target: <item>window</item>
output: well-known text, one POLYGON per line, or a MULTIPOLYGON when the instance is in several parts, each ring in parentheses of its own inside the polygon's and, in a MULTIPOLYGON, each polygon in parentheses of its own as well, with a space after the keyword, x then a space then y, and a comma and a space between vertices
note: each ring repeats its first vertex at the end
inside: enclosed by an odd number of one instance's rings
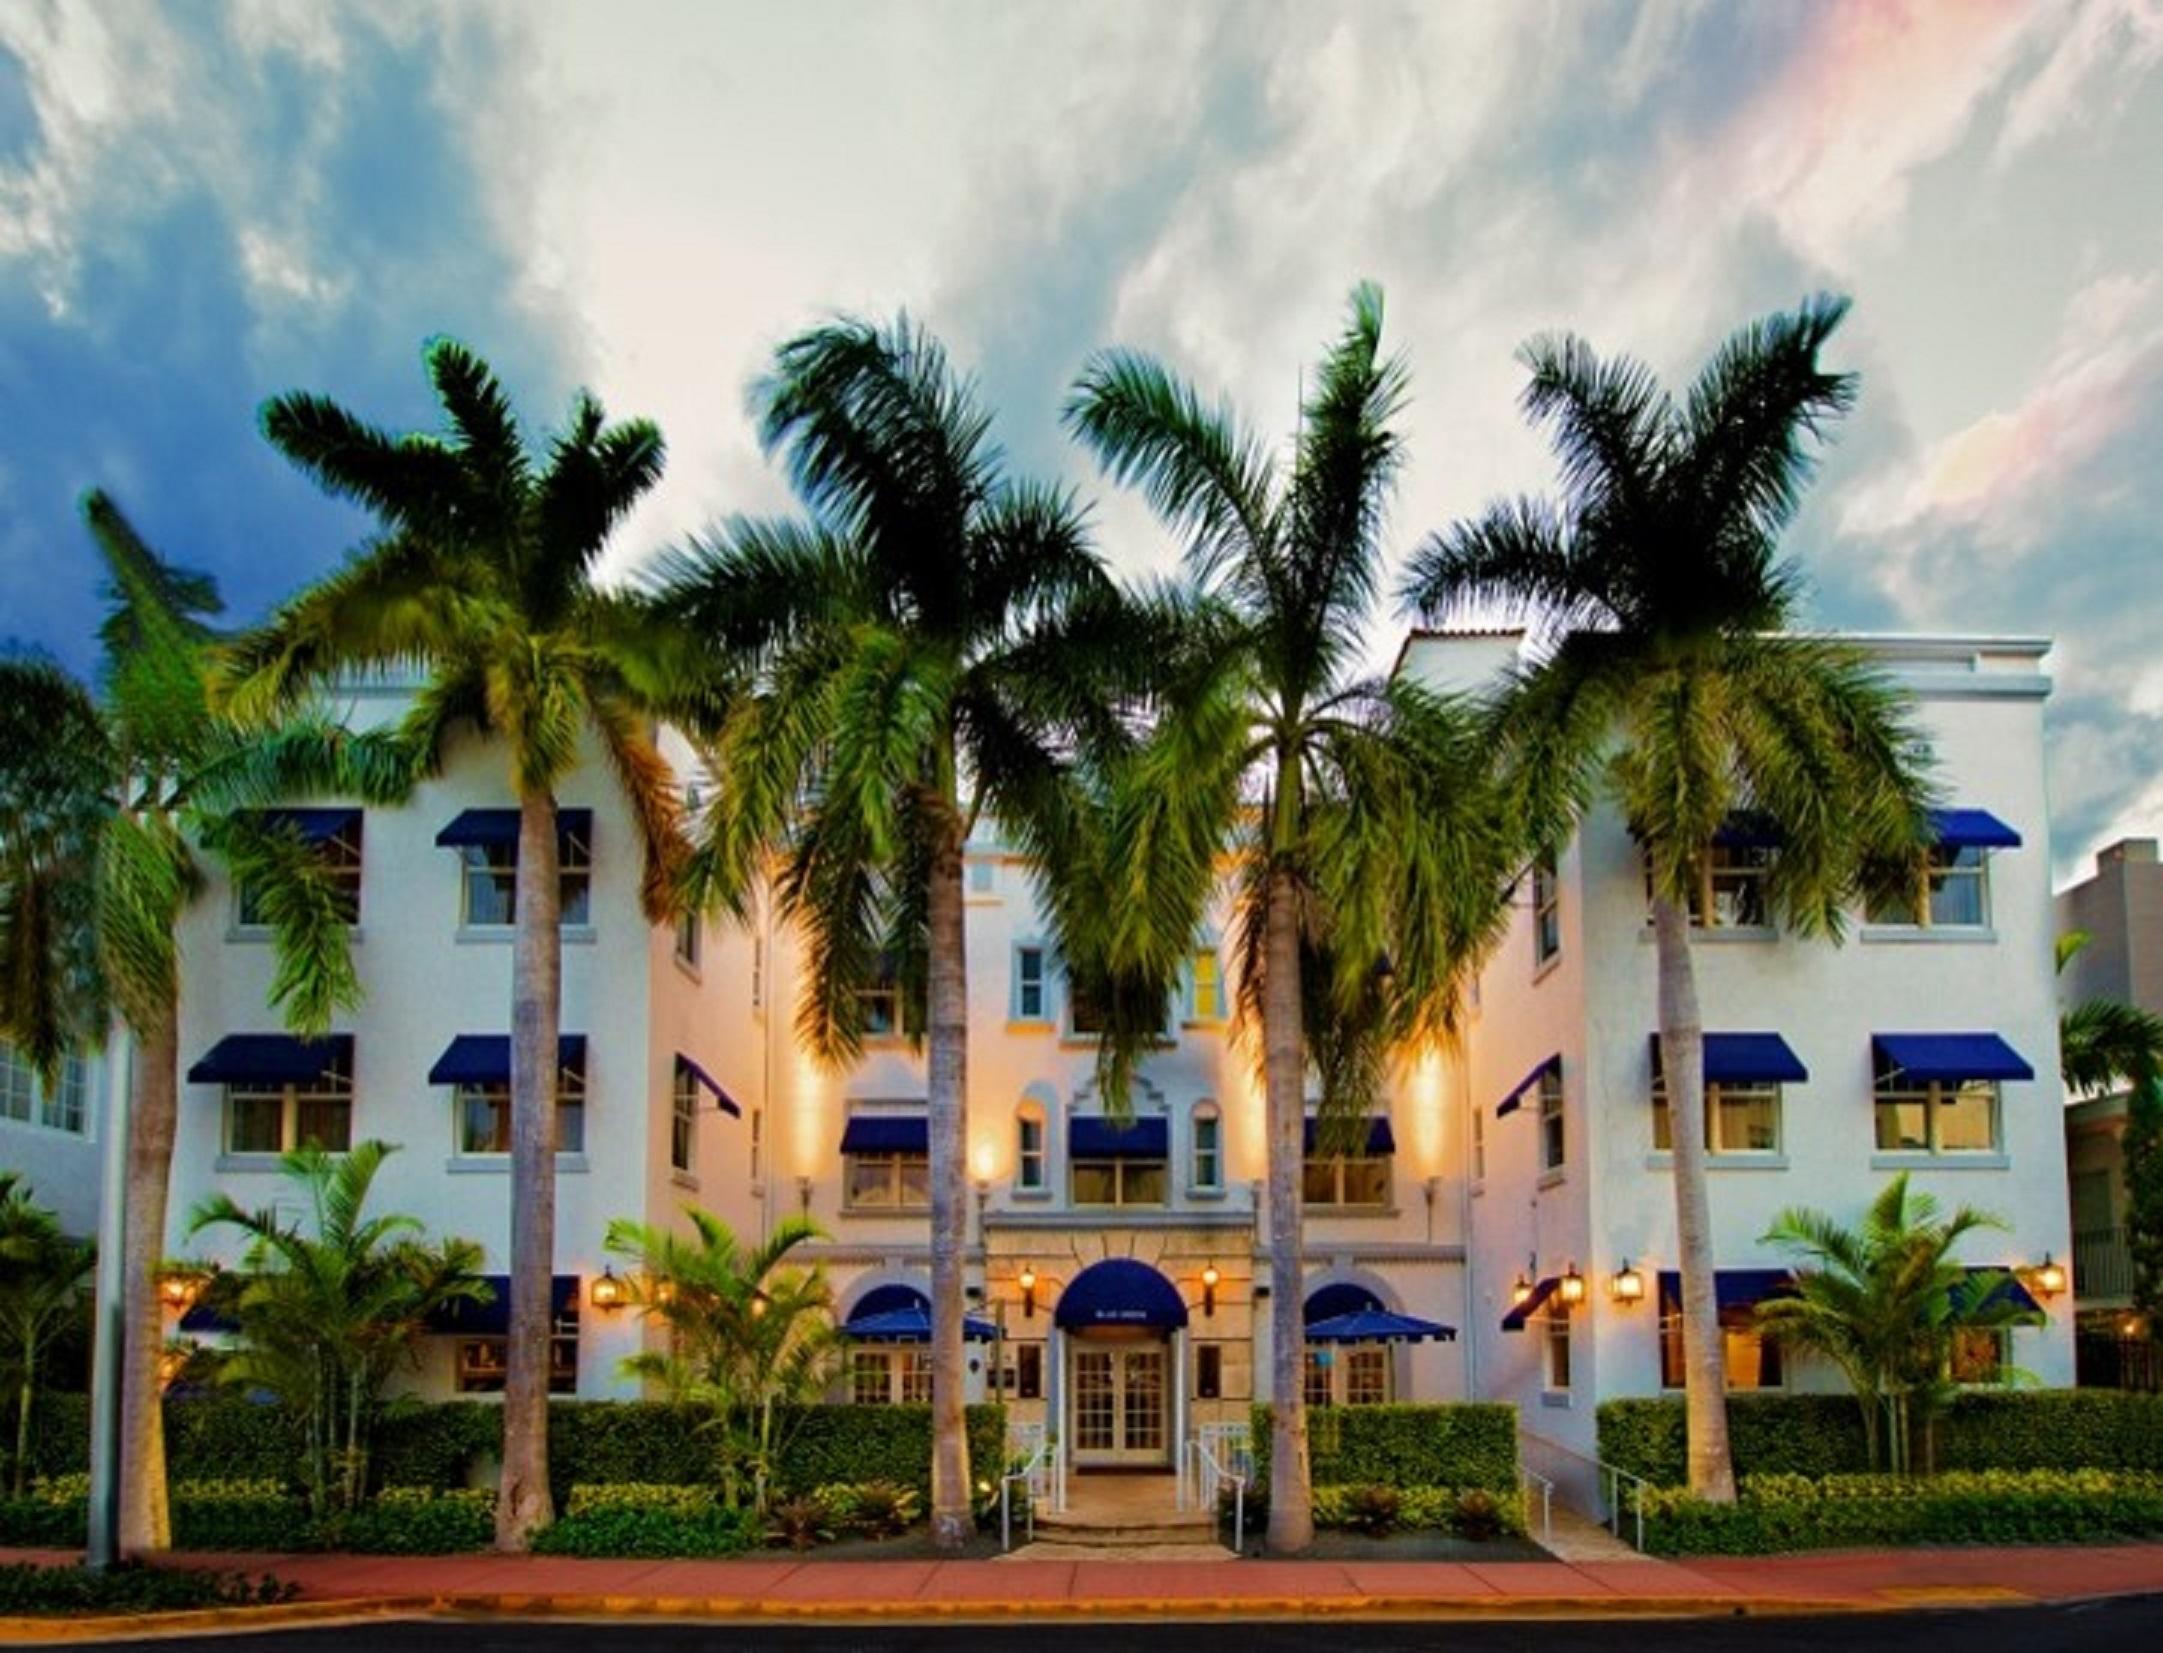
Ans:
POLYGON ((698 969, 701 958, 702 938, 700 916, 694 912, 686 912, 678 917, 675 928, 674 955, 677 962, 694 971, 698 969))
POLYGON ((1222 1189, 1222 1127, 1221 1116, 1215 1104, 1206 1102, 1195 1106, 1192 1117, 1192 1161, 1191 1184, 1195 1190, 1213 1192, 1222 1189))
POLYGON ((1304 1378, 1304 1393, 1307 1406, 1325 1408, 1333 1404, 1332 1369, 1333 1351, 1326 1347, 1309 1346, 1305 1351, 1304 1378))
POLYGON ((279 1154, 301 1146, 315 1146, 334 1153, 346 1152, 350 1145, 353 1090, 348 1058, 343 1053, 333 1058, 333 1066, 311 1081, 284 1085, 227 1085, 226 1152, 233 1154, 279 1154))
POLYGON ((882 964, 879 976, 871 985, 858 991, 862 1009, 862 1031, 866 1037, 882 1038, 899 1036, 902 1028, 899 982, 891 964, 882 964))
POLYGON ((1875 1091, 1876 1145, 1879 1152, 1939 1154, 1984 1153, 1998 1151, 1999 1090, 1996 1081, 1920 1082, 1907 1078, 1880 1059, 1875 1091))
POLYGON ((1225 1013, 1224 990, 1220 957, 1216 949, 1206 947, 1196 950, 1192 960, 1191 1020, 1202 1023, 1222 1021, 1225 1013))
POLYGON ((1017 1149, 1015 1185, 1018 1191, 1034 1193, 1047 1189, 1046 1117, 1040 1104, 1025 1101, 1016 1112, 1017 1149))
MULTIPOLYGON (((1712 1083, 1706 1083, 1706 1150, 1716 1154, 1777 1154, 1781 1146, 1781 1087, 1776 1083, 1712 1083)), ((1656 1068, 1652 1091, 1654 1149, 1663 1152, 1672 1150, 1672 1120, 1664 1077, 1656 1068)))
POLYGON ((699 1081, 688 1063, 678 1056, 674 1066, 670 1145, 670 1164, 674 1171, 688 1174, 694 1170, 697 1132, 697 1104, 699 1081))
POLYGON ((1947 1373, 1952 1383, 1968 1385, 1991 1385, 2005 1382, 2010 1359, 2010 1332, 2003 1328, 1963 1328, 1954 1330, 1947 1373))
POLYGON ((1034 1400, 1043 1398, 1043 1365, 1044 1345, 1036 1343, 1025 1343, 1016 1346, 1016 1394, 1019 1399, 1034 1400))
POLYGON ((845 1203, 849 1208, 863 1210, 923 1210, 929 1207, 929 1174, 927 1151, 887 1149, 853 1153, 846 1155, 845 1203))
POLYGON ((35 1117, 38 1086, 33 1068, 27 1060, 17 1055, 12 1044, 0 1041, 0 1117, 27 1123, 35 1117))
POLYGON ((1559 1064, 1551 1062, 1542 1070, 1537 1084, 1541 1151, 1541 1168, 1545 1171, 1561 1170, 1565 1165, 1567 1142, 1563 1082, 1559 1064))
POLYGON ((1544 855, 1534 862, 1532 873, 1533 932, 1535 964, 1543 965, 1560 954, 1561 945, 1559 881, 1555 861, 1551 855, 1544 855))
POLYGON ((1567 1392, 1571 1385, 1571 1328, 1569 1313, 1558 1304, 1545 1310, 1544 1321, 1545 1334, 1544 1347, 1543 1386, 1549 1392, 1567 1392))
POLYGON ((1373 1344, 1352 1345, 1346 1352, 1345 1371, 1345 1403, 1352 1406, 1386 1404, 1389 1398, 1390 1378, 1389 1352, 1385 1346, 1373 1344))
MULTIPOLYGON (((514 923, 518 847, 515 840, 505 843, 469 844, 460 847, 463 874, 462 923, 468 927, 501 927, 514 923)), ((590 923, 591 854, 589 829, 559 825, 560 924, 581 927, 590 923)))
MULTIPOLYGON (((459 1345, 455 1388, 461 1393, 502 1393, 507 1378, 507 1339, 499 1337, 462 1340, 459 1345)), ((548 1389, 551 1394, 575 1394, 577 1386, 577 1357, 578 1343, 576 1321, 559 1319, 550 1342, 548 1389)))
POLYGON ((86 1127, 88 1076, 87 1066, 81 1058, 72 1055, 64 1057, 57 1085, 44 1092, 40 1122, 49 1128, 76 1135, 84 1135, 86 1127))
POLYGON ((48 1088, 40 1081, 33 1066, 8 1042, 0 1039, 0 1118, 27 1123, 35 1122, 77 1136, 85 1133, 88 1080, 88 1067, 80 1056, 64 1056, 56 1085, 48 1088))
POLYGON ((1201 1344, 1196 1347, 1196 1398, 1212 1400, 1222 1398, 1222 1346, 1217 1344, 1201 1344))
MULTIPOLYGON (((1784 1384, 1782 1349, 1777 1341, 1760 1333, 1754 1304, 1731 1304, 1719 1308, 1726 1388, 1741 1391, 1782 1388, 1784 1384)), ((1678 1390, 1685 1386, 1684 1348, 1679 1280, 1663 1277, 1659 1288, 1661 1381, 1663 1388, 1678 1390)))
POLYGON ((763 1184, 764 1178, 763 1108, 755 1108, 750 1112, 749 1137, 749 1179, 754 1187, 763 1184))
POLYGON ((896 1348, 856 1348, 851 1355, 851 1398, 857 1405, 928 1404, 931 1396, 931 1360, 928 1348, 909 1346, 896 1348))
MULTIPOLYGON (((301 833, 309 849, 317 856, 335 891, 340 919, 348 925, 358 924, 362 867, 362 815, 356 811, 334 831, 320 836, 306 832, 301 833)), ((241 926, 258 927, 269 923, 261 886, 245 879, 239 886, 237 897, 237 921, 241 926)), ((288 824, 285 830, 298 831, 298 827, 288 824)), ((267 824, 276 827, 276 818, 267 824)))
MULTIPOLYGON (((1067 983, 1069 1031, 1075 1037, 1095 1037, 1102 1033, 1105 1023, 1104 1009, 1095 996, 1070 976, 1067 983)), ((1160 1037, 1166 1034, 1168 1018, 1160 1014, 1155 1030, 1160 1037)))
POLYGON ((989 895, 996 892, 995 866, 990 860, 974 859, 968 864, 968 889, 972 894, 989 895))
MULTIPOLYGON (((1689 921, 1693 927, 1720 929, 1768 928, 1772 923, 1764 889, 1774 850, 1764 845, 1737 843, 1715 843, 1698 864, 1689 905, 1689 921)), ((1648 907, 1652 892, 1650 861, 1645 868, 1648 907)))
POLYGON ((1475 1108, 1471 1111, 1470 1170, 1471 1179, 1475 1184, 1483 1181, 1486 1174, 1485 1110, 1475 1108))
POLYGON ((1386 1207, 1390 1201, 1392 1158, 1389 1154, 1365 1153, 1349 1156, 1329 1155, 1309 1151, 1303 1163, 1303 1203, 1320 1207, 1386 1207))
POLYGON ((1049 1020, 1049 1004, 1046 951, 1042 946, 1026 945, 1014 949, 1013 1019, 1021 1021, 1040 1022, 1049 1020))
POLYGON ((1866 920, 1873 924, 1930 928, 1985 927, 1989 922, 1987 851, 1979 846, 1938 846, 1933 849, 1926 869, 1909 899, 1877 900, 1866 907, 1866 920))
POLYGON ((1074 1205, 1111 1206, 1164 1206, 1168 1197, 1168 1167, 1165 1159, 1123 1158, 1075 1161, 1070 1169, 1071 1200, 1074 1205))
MULTIPOLYGON (((465 1156, 509 1154, 512 1140, 510 1086, 507 1080, 458 1086, 456 1093, 458 1153, 465 1156)), ((556 1107, 556 1151, 560 1154, 583 1153, 586 1093, 584 1057, 559 1067, 556 1107)))

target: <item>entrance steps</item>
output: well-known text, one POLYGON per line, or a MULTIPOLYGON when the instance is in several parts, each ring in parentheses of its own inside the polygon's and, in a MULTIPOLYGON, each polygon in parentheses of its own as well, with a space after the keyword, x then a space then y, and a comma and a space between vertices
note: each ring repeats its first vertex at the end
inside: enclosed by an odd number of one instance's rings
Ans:
POLYGON ((1171 1474, 1091 1474, 1078 1471, 1069 1477, 1066 1510, 1038 1509, 1035 1523, 1037 1543, 1111 1550, 1209 1546, 1217 1543, 1215 1512, 1207 1509, 1178 1507, 1176 1482, 1171 1474))

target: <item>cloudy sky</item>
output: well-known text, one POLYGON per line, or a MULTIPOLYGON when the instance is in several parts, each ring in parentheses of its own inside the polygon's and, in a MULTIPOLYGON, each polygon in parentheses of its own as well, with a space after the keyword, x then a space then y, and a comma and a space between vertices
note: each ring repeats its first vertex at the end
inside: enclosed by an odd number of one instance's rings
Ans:
POLYGON ((306 386, 399 425, 429 418, 417 350, 444 331, 480 347, 542 424, 578 384, 663 424, 670 476, 621 540, 625 563, 725 513, 786 505, 744 414, 744 386, 781 337, 832 310, 917 313, 979 374, 1016 461, 1087 487, 1105 550, 1123 568, 1164 566, 1172 551, 1131 501, 1106 496, 1056 429, 1061 392, 1093 345, 1145 346, 1280 431, 1355 278, 1380 280, 1413 371, 1412 458, 1394 519, 1398 547, 1499 493, 1544 484, 1546 456, 1515 414, 1518 340, 1563 325, 1683 376, 1738 321, 1828 286, 1858 301, 1836 353, 1865 383, 1796 537, 1827 624, 2054 635, 2053 774, 2060 873, 2111 837, 2163 826, 2163 0, 1766 0, 1745 4, 1162 4, 1155 0, 982 0, 975 4, 317 4, 0 0, 0 634, 86 665, 96 583, 73 500, 100 483, 169 555, 215 570, 241 618, 336 559, 360 527, 271 456, 253 429, 264 396, 306 386))

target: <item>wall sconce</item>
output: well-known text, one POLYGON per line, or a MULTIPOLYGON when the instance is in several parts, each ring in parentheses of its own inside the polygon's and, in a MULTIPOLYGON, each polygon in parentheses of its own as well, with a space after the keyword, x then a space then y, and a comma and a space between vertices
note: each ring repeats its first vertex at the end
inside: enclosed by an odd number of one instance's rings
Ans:
POLYGON ((2033 1284, 2036 1291, 2044 1297, 2053 1297, 2065 1291, 2068 1283, 2065 1268, 2056 1263, 2051 1253, 2047 1252, 2043 1260, 2033 1273, 2033 1284))
POLYGON ((1021 1294, 1022 1310, 1024 1318, 1033 1318, 1035 1307, 1035 1294, 1037 1283, 1037 1277, 1032 1267, 1024 1265, 1017 1277, 1017 1281, 1021 1294))
POLYGON ((1213 1262, 1205 1266, 1200 1277, 1203 1290, 1203 1306, 1205 1316, 1213 1317, 1216 1305, 1216 1291, 1221 1279, 1220 1273, 1213 1262))
POLYGON ((763 1319, 771 1306, 771 1298, 764 1290, 754 1290, 749 1303, 749 1314, 754 1320, 763 1319))
POLYGON ((652 1300, 658 1305, 666 1306, 674 1302, 677 1292, 675 1284, 672 1280, 663 1279, 654 1283, 651 1290, 652 1300))
POLYGON ((807 1175, 801 1175, 796 1178, 800 1212, 808 1216, 811 1208, 812 1188, 813 1179, 807 1175))
POLYGON ((990 1187, 990 1178, 980 1175, 975 1180, 973 1186, 976 1201, 978 1222, 981 1229, 987 1210, 990 1187))
POLYGON ((594 1280, 589 1288, 589 1300, 593 1307, 603 1312, 611 1313, 620 1309, 626 1301, 626 1284, 613 1274, 611 1267, 605 1265, 603 1274, 594 1280))
POLYGON ((1535 1289, 1535 1284, 1529 1275, 1521 1272, 1515 1279, 1511 1288, 1511 1302, 1513 1307, 1521 1306, 1529 1300, 1535 1289))
POLYGON ((1633 1305, 1643 1300, 1645 1289, 1644 1276, 1626 1258, 1621 1267, 1612 1277, 1610 1289, 1614 1300, 1625 1307, 1633 1305))
POLYGON ((202 1289, 204 1282, 201 1276, 191 1271, 174 1269, 162 1273, 158 1287, 161 1304, 171 1312, 183 1312, 190 1308, 202 1289))
POLYGON ((1585 1279, 1572 1261, 1559 1279, 1557 1285, 1557 1295, 1560 1302, 1567 1307, 1575 1307, 1584 1301, 1586 1293, 1585 1279))

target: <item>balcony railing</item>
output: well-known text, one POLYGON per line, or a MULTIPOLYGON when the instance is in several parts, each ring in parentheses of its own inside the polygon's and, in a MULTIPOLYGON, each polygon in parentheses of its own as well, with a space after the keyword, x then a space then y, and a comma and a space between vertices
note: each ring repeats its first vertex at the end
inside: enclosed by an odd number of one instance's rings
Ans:
POLYGON ((2134 1276, 2131 1254, 2123 1228, 2115 1226, 2075 1232, 2074 1237, 2073 1277, 2075 1297, 2092 1302, 2105 1302, 2131 1298, 2134 1276))

